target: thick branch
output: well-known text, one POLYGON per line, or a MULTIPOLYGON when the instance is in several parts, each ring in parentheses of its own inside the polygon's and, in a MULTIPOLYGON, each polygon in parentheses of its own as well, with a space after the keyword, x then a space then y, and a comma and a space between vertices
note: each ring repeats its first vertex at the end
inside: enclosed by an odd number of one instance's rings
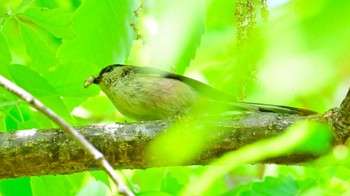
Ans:
MULTIPOLYGON (((98 169, 98 165, 92 158, 64 133, 58 129, 52 129, 48 130, 26 130, 10 133, 0 133, 0 178, 8 178, 24 176, 33 176, 53 174, 66 174, 89 170, 93 170, 98 169)), ((148 122, 117 124, 95 125, 76 127, 88 140, 102 152, 115 169, 124 169, 143 168, 163 166, 168 166, 173 164, 158 160, 147 153, 147 146, 156 137, 163 134, 166 130, 171 125, 171 121, 150 121, 148 122)), ((310 119, 320 120, 318 116, 300 116, 257 112, 230 116, 225 119, 215 123, 215 126, 211 126, 207 141, 208 147, 196 157, 182 165, 206 164, 226 152, 237 149, 243 146, 258 140, 278 135, 282 133, 292 124, 306 119, 310 119)), ((294 154, 279 159, 269 160, 269 162, 280 163, 296 163, 306 161, 319 156, 315 154, 294 154)))

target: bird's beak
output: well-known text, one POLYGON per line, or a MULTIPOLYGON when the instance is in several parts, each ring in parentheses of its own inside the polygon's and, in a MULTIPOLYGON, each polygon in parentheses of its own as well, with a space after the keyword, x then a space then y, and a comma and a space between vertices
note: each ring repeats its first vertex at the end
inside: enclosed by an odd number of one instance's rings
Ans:
POLYGON ((96 78, 94 78, 93 83, 95 84, 99 84, 100 83, 102 79, 101 75, 96 78))

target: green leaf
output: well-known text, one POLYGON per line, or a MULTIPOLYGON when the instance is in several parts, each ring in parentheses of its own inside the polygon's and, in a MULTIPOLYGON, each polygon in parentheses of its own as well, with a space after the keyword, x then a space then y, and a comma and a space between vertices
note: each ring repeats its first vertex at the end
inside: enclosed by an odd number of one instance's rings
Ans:
POLYGON ((110 188, 111 181, 110 183, 109 178, 109 176, 105 173, 107 172, 99 170, 97 171, 90 171, 89 173, 91 176, 92 177, 97 181, 103 182, 104 184, 110 188))
POLYGON ((9 65, 12 59, 11 56, 7 42, 7 41, 2 32, 0 30, 0 74, 4 73, 3 72, 2 69, 5 66, 9 65))
POLYGON ((59 9, 36 8, 35 8, 29 8, 22 14, 27 17, 36 24, 41 27, 48 31, 53 35, 56 37, 61 38, 71 38, 73 37, 73 33, 71 31, 70 27, 72 20, 72 14, 70 13, 64 12, 63 10, 59 9))
POLYGON ((51 69, 55 67, 58 62, 56 58, 55 53, 50 49, 45 41, 40 37, 39 33, 27 24, 23 22, 19 22, 18 24, 20 32, 24 42, 26 48, 27 54, 31 57, 33 70, 34 69, 40 73, 43 74, 47 72, 51 69))
POLYGON ((105 67, 106 65, 125 61, 129 53, 135 34, 130 26, 133 19, 133 12, 137 1, 133 0, 129 1, 114 1, 110 0, 106 1, 85 0, 75 13, 73 17, 73 23, 72 27, 76 35, 76 39, 65 39, 60 49, 60 56, 62 61, 65 62, 73 60, 83 61, 98 65, 105 67))
POLYGON ((68 175, 64 175, 50 176, 52 175, 36 177, 31 177, 31 187, 33 191, 33 195, 48 195, 53 196, 72 195, 76 195, 77 192, 83 187, 85 182, 91 180, 90 176, 88 172, 81 172, 83 173, 79 173, 68 175))
POLYGON ((295 150, 295 151, 299 152, 308 153, 323 154, 329 151, 330 151, 332 144, 332 130, 328 124, 315 122, 310 121, 309 123, 305 123, 298 125, 298 124, 293 126, 296 128, 303 129, 308 132, 309 132, 309 136, 305 138, 304 139, 301 143, 295 150))
POLYGON ((35 0, 36 5, 42 7, 48 8, 50 9, 61 8, 65 10, 73 11, 80 5, 82 1, 80 0, 63 1, 59 0, 49 0, 51 1, 43 0, 35 0))
POLYGON ((100 70, 95 66, 88 65, 81 62, 70 62, 72 61, 61 64, 59 64, 56 69, 44 75, 44 77, 56 90, 60 96, 69 97, 73 97, 92 96, 97 94, 101 90, 98 88, 94 88, 92 87, 88 88, 84 88, 84 81, 91 75, 97 75, 100 70))
MULTIPOLYGON (((7 42, 6 38, 5 37, 1 31, 0 32, 0 75, 5 76, 3 77, 9 78, 9 75, 7 70, 6 67, 7 66, 10 64, 12 59, 11 56, 7 42)), ((4 89, 0 89, 0 97, 2 97, 1 92, 4 89)))
POLYGON ((10 74, 17 85, 31 93, 34 96, 40 100, 48 107, 58 113, 59 115, 67 120, 71 120, 71 117, 58 93, 56 92, 55 88, 50 85, 45 79, 36 72, 29 68, 25 66, 21 65, 12 65, 8 67, 8 69, 10 74))
POLYGON ((258 182, 252 182, 246 185, 240 186, 222 195, 243 195, 247 196, 252 195, 286 195, 284 196, 291 195, 296 195, 299 191, 297 180, 290 176, 281 176, 277 178, 273 177, 266 177, 263 182, 256 181, 258 182))
POLYGON ((0 180, 0 194, 5 196, 6 195, 13 195, 30 196, 32 195, 32 191, 30 185, 30 181, 29 183, 30 178, 26 178, 28 177, 24 178, 12 179, 0 180))
POLYGON ((195 57, 197 49, 200 45, 202 36, 204 34, 205 22, 205 10, 206 8, 203 1, 197 1, 198 5, 196 7, 196 12, 189 12, 188 14, 194 17, 191 27, 189 30, 185 44, 180 55, 177 59, 176 64, 175 62, 176 67, 175 71, 180 74, 184 73, 186 68, 190 65, 191 60, 195 57), (192 13, 197 13, 195 14, 192 13))
POLYGON ((179 192, 189 180, 189 176, 188 171, 186 168, 187 167, 171 167, 166 169, 168 170, 164 172, 161 183, 161 190, 170 193, 175 194, 179 192))
POLYGON ((185 69, 189 66, 190 62, 194 57, 198 46, 199 47, 202 35, 204 33, 205 21, 205 13, 206 7, 203 0, 196 0, 192 1, 182 0, 176 1, 159 1, 155 7, 155 11, 158 24, 158 32, 152 42, 151 53, 154 66, 164 67, 165 66, 175 66, 175 71, 178 73, 184 73, 185 69))
POLYGON ((99 181, 92 181, 89 183, 77 193, 77 196, 82 196, 89 195, 100 196, 111 195, 106 193, 110 192, 109 191, 109 189, 103 182, 99 181))
POLYGON ((68 195, 72 194, 72 187, 69 182, 66 178, 65 176, 43 176, 39 177, 31 177, 31 186, 33 195, 50 195, 55 196, 68 195))

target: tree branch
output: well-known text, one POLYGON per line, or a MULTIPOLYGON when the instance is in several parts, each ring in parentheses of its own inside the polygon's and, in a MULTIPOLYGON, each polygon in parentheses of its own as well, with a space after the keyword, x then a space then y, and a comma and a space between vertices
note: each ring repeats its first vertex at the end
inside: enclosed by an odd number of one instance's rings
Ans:
MULTIPOLYGON (((0 133, 0 178, 10 178, 24 176, 33 176, 53 174, 67 174, 90 170, 94 170, 98 168, 98 164, 84 151, 73 141, 68 139, 68 136, 59 129, 52 129, 48 130, 26 130, 10 133, 0 133)), ((76 127, 89 141, 105 155, 107 160, 112 164, 115 169, 125 169, 144 168, 164 166, 171 166, 173 163, 158 159, 149 153, 147 146, 157 137, 167 132, 167 128, 171 126, 173 121, 168 120, 166 121, 153 121, 133 123, 94 125, 76 127)), ((306 119, 312 119, 320 121, 325 121, 319 116, 306 116, 286 115, 273 113, 256 112, 229 116, 214 125, 214 126, 207 135, 206 149, 190 160, 180 165, 200 165, 207 164, 229 151, 234 150, 258 140, 275 136, 281 134, 291 125, 306 119)), ((320 154, 293 154, 287 156, 269 160, 267 162, 290 164, 302 162, 316 158, 320 154)))
MULTIPOLYGON (((15 84, 0 75, 0 85, 10 92, 16 95, 25 101, 44 114, 61 127, 64 132, 71 138, 83 149, 88 153, 90 157, 93 157, 98 164, 105 170, 118 187, 119 193, 127 195, 134 195, 117 175, 114 171, 112 166, 108 163, 103 154, 100 152, 90 143, 77 131, 71 126, 63 119, 56 114, 51 110, 43 105, 40 101, 35 98, 30 94, 15 84)), ((27 159, 24 155, 21 159, 27 159)))

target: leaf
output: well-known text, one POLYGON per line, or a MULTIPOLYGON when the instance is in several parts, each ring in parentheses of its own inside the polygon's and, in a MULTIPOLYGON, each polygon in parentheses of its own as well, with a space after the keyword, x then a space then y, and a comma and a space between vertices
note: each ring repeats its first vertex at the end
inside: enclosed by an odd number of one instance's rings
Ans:
POLYGON ((134 0, 130 1, 114 1, 110 0, 106 1, 85 0, 75 13, 73 17, 73 23, 72 27, 76 35, 76 39, 64 39, 64 40, 59 52, 62 61, 65 62, 75 60, 88 62, 92 64, 101 65, 101 67, 118 62, 123 62, 128 56, 135 34, 130 26, 132 22, 134 9, 137 1, 134 0))
POLYGON ((12 59, 11 56, 7 42, 7 41, 2 32, 0 30, 0 74, 4 73, 2 71, 2 69, 3 67, 9 65, 12 59))
POLYGON ((30 178, 26 177, 25 178, 9 179, 1 180, 0 183, 0 191, 1 195, 31 195, 31 190, 32 192, 30 185, 30 178))
POLYGON ((30 8, 24 11, 24 13, 18 15, 23 15, 27 17, 36 24, 41 27, 48 31, 53 35, 56 37, 61 38, 73 38, 73 34, 70 28, 70 26, 72 22, 72 14, 70 13, 64 12, 63 10, 59 9, 36 8, 30 8))
POLYGON ((103 183, 110 188, 111 182, 109 181, 109 177, 104 171, 98 170, 100 171, 90 171, 89 173, 93 179, 94 178, 97 181, 99 181, 103 183))
POLYGON ((308 153, 323 154, 330 151, 332 145, 331 145, 333 137, 331 128, 328 124, 310 121, 310 122, 293 125, 294 128, 299 129, 304 129, 305 132, 309 132, 309 136, 305 138, 301 141, 300 145, 296 147, 295 151, 299 152, 308 153))
POLYGON ((43 74, 47 72, 55 66, 58 62, 56 58, 55 53, 49 48, 47 44, 40 36, 38 32, 37 32, 33 29, 27 24, 23 22, 19 22, 18 24, 20 32, 24 42, 26 48, 27 54, 31 57, 33 70, 34 69, 40 73, 43 74))
POLYGON ((44 77, 56 90, 60 96, 69 97, 73 97, 92 96, 97 94, 101 90, 98 88, 94 88, 92 87, 88 88, 84 88, 83 84, 86 79, 91 75, 97 75, 100 70, 95 66, 88 65, 81 62, 69 62, 59 64, 56 69, 44 75, 44 77))
POLYGON ((35 177, 31 177, 30 181, 31 183, 31 187, 33 191, 32 195, 48 195, 52 196, 71 195, 76 195, 77 192, 83 187, 84 187, 84 182, 87 181, 91 180, 90 176, 87 172, 83 172, 81 173, 73 174, 69 175, 45 176, 35 177))
MULTIPOLYGON (((5 37, 1 31, 0 32, 0 75, 1 75, 7 78, 9 77, 8 70, 7 72, 6 66, 8 66, 11 62, 12 59, 11 56, 7 42, 6 38, 5 37)), ((0 92, 0 97, 2 97, 1 94, 2 94, 1 91, 3 91, 3 89, 1 89, 0 92)))
POLYGON ((189 65, 191 61, 195 57, 197 49, 200 45, 202 36, 204 33, 205 29, 205 10, 206 8, 203 1, 197 1, 199 5, 196 10, 196 15, 194 15, 192 11, 191 15, 195 18, 192 24, 184 47, 178 58, 176 63, 174 64, 176 65, 175 72, 180 74, 184 74, 185 70, 189 65))
POLYGON ((204 32, 205 22, 205 11, 206 7, 203 0, 188 1, 184 0, 178 0, 170 3, 167 1, 159 1, 155 10, 158 22, 158 33, 153 40, 151 49, 151 53, 153 60, 153 64, 160 67, 169 66, 175 66, 175 71, 181 75, 189 65, 190 61, 194 58, 197 48, 200 44, 201 38, 204 32))
POLYGON ((186 167, 170 167, 164 172, 161 183, 161 189, 162 191, 174 194, 177 194, 184 186, 189 181, 189 177, 188 170, 186 170, 186 167))
POLYGON ((279 178, 271 177, 266 177, 261 183, 260 181, 252 182, 248 184, 239 186, 235 189, 232 190, 222 195, 277 195, 295 195, 300 191, 297 182, 297 180, 290 176, 280 176, 279 178))
POLYGON ((91 195, 98 196, 103 196, 108 195, 109 189, 103 182, 99 181, 92 181, 89 183, 79 191, 76 195, 79 196, 91 195))
POLYGON ((43 77, 33 70, 25 66, 21 65, 12 65, 8 67, 8 69, 10 74, 17 85, 26 90, 41 101, 48 107, 58 113, 59 115, 67 120, 71 120, 71 117, 58 93, 56 91, 43 77))

